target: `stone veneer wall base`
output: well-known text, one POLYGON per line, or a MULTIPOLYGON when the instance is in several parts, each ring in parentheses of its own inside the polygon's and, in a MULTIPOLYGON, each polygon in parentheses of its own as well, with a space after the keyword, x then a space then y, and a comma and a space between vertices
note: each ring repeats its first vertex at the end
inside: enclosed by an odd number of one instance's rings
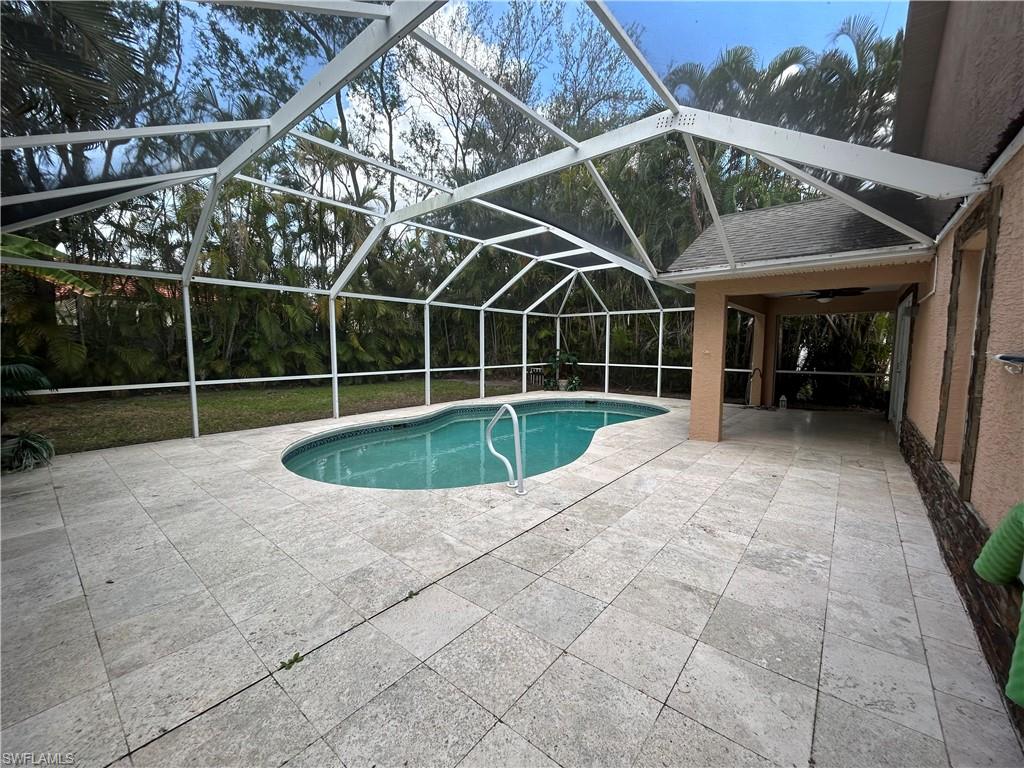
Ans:
MULTIPOLYGON (((973 564, 991 531, 969 504, 960 498, 956 483, 942 463, 934 458, 932 447, 910 419, 904 418, 900 433, 900 449, 909 465, 923 499, 945 560, 976 629, 982 650, 1002 690, 1007 681, 1020 615, 1022 590, 1019 584, 1004 586, 988 584, 974 573, 973 564)), ((1020 734, 1024 738, 1024 709, 1003 697, 1011 719, 1020 734)))

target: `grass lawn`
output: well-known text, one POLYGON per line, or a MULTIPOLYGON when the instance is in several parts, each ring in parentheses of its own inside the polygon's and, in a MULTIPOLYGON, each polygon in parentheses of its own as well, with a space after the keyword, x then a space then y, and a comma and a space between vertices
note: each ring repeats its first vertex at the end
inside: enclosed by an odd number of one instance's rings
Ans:
MULTIPOLYGON (((71 399, 56 395, 40 398, 33 404, 5 407, 5 433, 27 428, 51 438, 58 454, 185 437, 191 434, 188 391, 173 392, 83 399, 71 399)), ((250 387, 226 390, 198 389, 198 400, 201 434, 207 434, 328 418, 331 414, 331 391, 329 385, 280 387, 250 387)), ((345 415, 423 404, 424 395, 423 379, 405 380, 340 386, 340 411, 345 415)), ((433 403, 477 397, 479 384, 474 380, 434 380, 431 385, 433 403)), ((488 382, 487 396, 519 392, 519 382, 488 382)))

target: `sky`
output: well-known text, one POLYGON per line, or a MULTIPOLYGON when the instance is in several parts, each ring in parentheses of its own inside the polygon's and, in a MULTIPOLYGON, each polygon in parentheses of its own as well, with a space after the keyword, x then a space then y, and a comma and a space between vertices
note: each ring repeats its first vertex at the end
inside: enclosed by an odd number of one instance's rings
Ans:
POLYGON ((636 23, 643 27, 641 47, 659 73, 664 74, 672 63, 695 61, 712 64, 723 49, 737 45, 747 45, 755 49, 764 62, 790 47, 802 44, 818 52, 830 45, 830 37, 845 17, 857 14, 870 16, 878 24, 883 35, 890 36, 905 25, 908 2, 783 2, 690 2, 643 0, 612 0, 607 4, 622 25, 636 23))

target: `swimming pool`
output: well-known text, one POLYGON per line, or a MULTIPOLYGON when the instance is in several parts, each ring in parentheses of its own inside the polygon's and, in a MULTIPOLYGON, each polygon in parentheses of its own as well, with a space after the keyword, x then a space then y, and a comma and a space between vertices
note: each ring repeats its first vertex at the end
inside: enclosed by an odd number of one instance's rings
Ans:
MULTIPOLYGON (((393 489, 436 489, 507 481, 507 471, 501 462, 486 449, 485 427, 497 411, 498 405, 457 406, 426 416, 348 428, 305 439, 285 450, 282 460, 287 469, 306 478, 346 486, 393 489)), ((524 449, 524 476, 534 476, 574 461, 585 452, 597 430, 605 426, 667 413, 664 408, 620 401, 593 399, 556 400, 515 403, 524 449)), ((494 447, 511 460, 515 460, 511 417, 504 418, 493 428, 494 447)))

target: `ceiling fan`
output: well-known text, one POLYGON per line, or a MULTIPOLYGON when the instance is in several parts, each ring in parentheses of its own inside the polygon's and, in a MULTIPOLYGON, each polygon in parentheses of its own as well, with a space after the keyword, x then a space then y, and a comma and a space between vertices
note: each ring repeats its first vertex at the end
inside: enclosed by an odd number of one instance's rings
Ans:
POLYGON ((814 290, 801 293, 792 294, 793 297, 812 299, 823 304, 831 302, 835 297, 854 296, 858 296, 869 290, 865 287, 851 287, 849 288, 814 290))

